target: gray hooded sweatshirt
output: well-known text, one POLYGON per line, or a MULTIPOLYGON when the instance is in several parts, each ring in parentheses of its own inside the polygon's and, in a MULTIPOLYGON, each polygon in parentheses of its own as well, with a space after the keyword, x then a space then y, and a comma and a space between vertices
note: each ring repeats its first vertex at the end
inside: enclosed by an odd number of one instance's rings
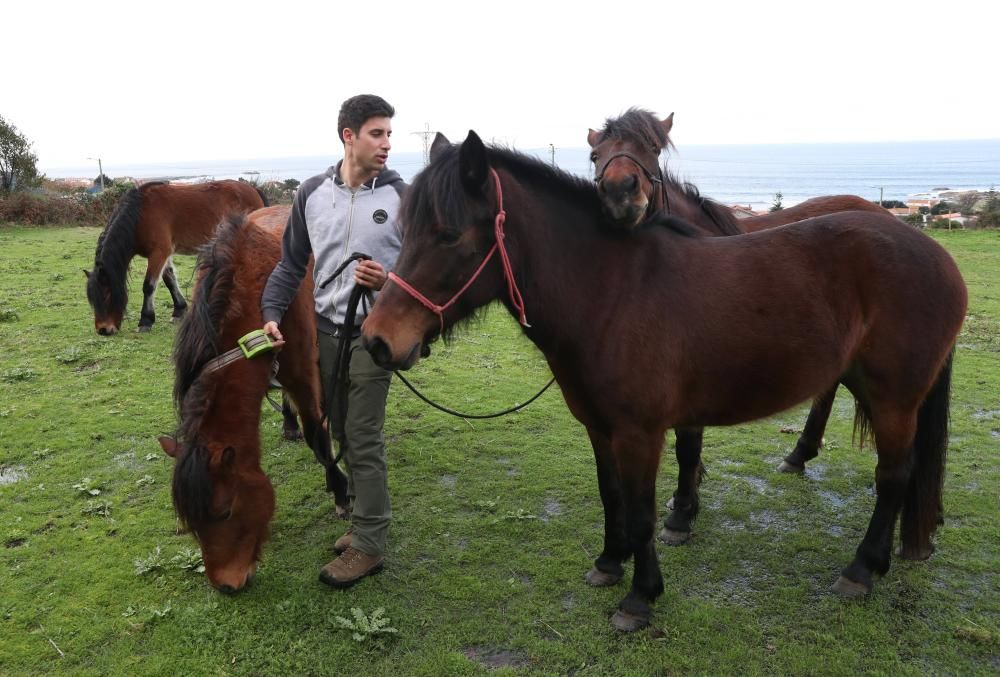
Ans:
MULTIPOLYGON (((403 236, 399 221, 401 199, 406 185, 396 171, 386 169, 352 193, 339 177, 341 162, 321 174, 308 179, 298 189, 282 239, 282 257, 271 274, 263 291, 261 305, 264 322, 279 322, 293 299, 304 276, 311 254, 315 255, 314 292, 317 326, 322 331, 333 334, 334 326, 343 324, 351 291, 354 286, 353 274, 356 262, 352 263, 323 290, 319 287, 354 251, 368 254, 388 271, 393 268, 399 253, 403 236)), ((361 325, 363 309, 359 308, 356 323, 361 325)))

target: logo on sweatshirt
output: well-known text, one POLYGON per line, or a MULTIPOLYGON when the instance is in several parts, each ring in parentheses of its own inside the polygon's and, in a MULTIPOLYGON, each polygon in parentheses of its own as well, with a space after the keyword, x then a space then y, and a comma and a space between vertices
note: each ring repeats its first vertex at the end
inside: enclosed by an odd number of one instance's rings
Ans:
POLYGON ((386 222, 388 218, 387 212, 383 209, 378 209, 373 213, 372 217, 375 223, 382 224, 386 222))

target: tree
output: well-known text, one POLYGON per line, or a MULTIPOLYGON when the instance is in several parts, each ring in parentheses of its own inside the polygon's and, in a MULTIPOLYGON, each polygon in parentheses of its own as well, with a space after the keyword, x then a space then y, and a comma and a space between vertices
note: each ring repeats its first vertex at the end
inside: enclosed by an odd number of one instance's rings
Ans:
POLYGON ((774 201, 772 205, 769 210, 771 212, 775 212, 779 211, 783 209, 782 201, 783 195, 779 190, 774 196, 774 201))
POLYGON ((888 209, 895 208, 906 208, 906 204, 904 202, 897 200, 884 200, 879 204, 884 208, 888 209))
POLYGON ((16 189, 31 186, 39 177, 37 169, 37 157, 31 150, 31 144, 15 127, 0 116, 0 193, 5 195, 16 189))
POLYGON ((951 213, 958 208, 956 205, 947 201, 941 201, 930 209, 930 214, 936 216, 951 213))

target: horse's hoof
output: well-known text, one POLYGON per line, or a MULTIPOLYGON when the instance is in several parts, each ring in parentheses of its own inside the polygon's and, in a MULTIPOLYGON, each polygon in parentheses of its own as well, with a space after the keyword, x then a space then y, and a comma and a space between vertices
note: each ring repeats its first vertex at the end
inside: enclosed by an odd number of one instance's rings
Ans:
POLYGON ((791 463, 784 459, 778 467, 778 471, 786 473, 800 474, 804 474, 805 470, 805 466, 791 463))
POLYGON ((685 543, 690 539, 691 533, 690 531, 685 532, 681 531, 677 531, 664 527, 660 532, 658 536, 659 540, 668 545, 681 545, 685 543))
POLYGON ((337 518, 341 520, 349 520, 351 516, 350 511, 346 507, 339 505, 335 505, 335 513, 337 518))
POLYGON ((152 326, 140 325, 138 328, 138 332, 141 333, 146 333, 152 330, 152 326))
POLYGON ((871 592, 870 588, 862 584, 850 580, 841 575, 831 587, 832 591, 847 599, 860 599, 871 592))
POLYGON ((923 561, 929 559, 935 550, 933 544, 929 544, 925 549, 915 548, 909 548, 901 546, 895 551, 895 555, 903 559, 914 561, 923 561))
POLYGON ((297 441, 303 439, 303 435, 301 431, 297 429, 283 429, 282 435, 284 439, 291 441, 297 441))
POLYGON ((622 577, 620 574, 614 574, 602 571, 594 566, 586 573, 585 578, 586 583, 594 587, 606 587, 614 585, 620 581, 622 577))
POLYGON ((669 510, 674 510, 675 508, 675 501, 674 497, 670 497, 672 498, 667 501, 666 508, 669 510))
POLYGON ((615 629, 622 632, 635 632, 645 627, 649 624, 649 620, 648 616, 640 616, 618 609, 612 617, 611 622, 615 629))

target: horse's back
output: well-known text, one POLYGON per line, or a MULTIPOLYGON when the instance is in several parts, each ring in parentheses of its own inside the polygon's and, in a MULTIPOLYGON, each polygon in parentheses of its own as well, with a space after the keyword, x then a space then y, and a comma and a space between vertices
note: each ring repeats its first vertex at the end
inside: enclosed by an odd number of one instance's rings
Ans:
POLYGON ((263 200, 252 185, 245 182, 228 180, 191 184, 155 184, 143 190, 141 238, 137 241, 141 249, 138 253, 148 256, 146 252, 165 247, 183 254, 191 254, 212 238, 219 223, 230 214, 244 214, 263 207, 263 200))
POLYGON ((812 198, 796 205, 763 215, 745 218, 739 222, 745 232, 753 232, 785 225, 806 219, 844 211, 866 211, 886 215, 890 213, 877 204, 855 195, 837 195, 812 198))

